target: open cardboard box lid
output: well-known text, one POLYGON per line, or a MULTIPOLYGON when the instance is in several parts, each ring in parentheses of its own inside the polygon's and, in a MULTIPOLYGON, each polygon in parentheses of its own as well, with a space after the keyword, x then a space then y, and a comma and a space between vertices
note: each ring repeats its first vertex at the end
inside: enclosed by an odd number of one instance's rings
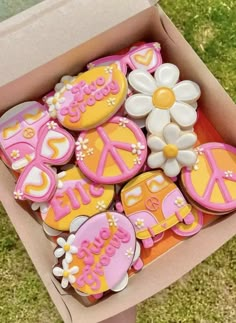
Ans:
MULTIPOLYGON (((79 59, 77 53, 85 53, 90 43, 72 51, 60 58, 59 56, 95 35, 113 26, 131 16, 145 9, 145 11, 125 22, 108 33, 113 42, 130 42, 138 40, 139 33, 143 28, 150 33, 150 38, 155 39, 159 35, 157 40, 161 42, 166 59, 178 65, 184 77, 193 77, 200 85, 203 90, 202 102, 207 102, 205 110, 219 131, 227 129, 224 138, 236 144, 236 134, 235 130, 230 131, 230 120, 235 119, 235 112, 232 101, 161 10, 157 11, 153 8, 147 9, 151 4, 145 0, 113 0, 109 1, 101 0, 47 0, 32 8, 0 24, 0 86, 0 107, 1 111, 34 92, 23 93, 30 86, 39 83, 40 87, 39 91, 49 90, 49 86, 63 74, 63 67, 61 62, 71 66, 79 59), (226 109, 229 114, 228 121, 225 117, 221 127, 215 116, 220 114, 215 112, 217 103, 220 109, 226 109), (89 26, 83 23, 88 15, 93 23, 89 26), (52 60, 48 73, 46 64, 52 60), (126 31, 126 35, 120 35, 119 30, 126 31), (56 75, 59 66, 61 71, 56 75), (131 40, 132 34, 136 39, 131 40), (53 78, 49 73, 55 74, 53 78), (51 83, 46 82, 47 77, 51 83), (44 89, 44 78, 46 84, 44 89)), ((53 247, 45 237, 39 224, 13 199, 12 194, 14 186, 14 180, 5 166, 0 162, 1 181, 0 186, 0 197, 18 234, 59 311, 65 322, 97 322, 117 314, 131 307, 171 284, 182 276, 207 257, 235 234, 236 230, 236 216, 221 217, 220 221, 208 227, 195 236, 171 250, 131 279, 128 286, 125 290, 99 302, 94 306, 87 308, 66 292, 60 289, 59 284, 52 279, 52 274, 48 269, 53 262, 53 247)), ((104 38, 107 33, 94 42, 99 46, 101 41, 108 52, 109 45, 104 38)), ((99 52, 98 48, 93 48, 95 52, 99 52)))

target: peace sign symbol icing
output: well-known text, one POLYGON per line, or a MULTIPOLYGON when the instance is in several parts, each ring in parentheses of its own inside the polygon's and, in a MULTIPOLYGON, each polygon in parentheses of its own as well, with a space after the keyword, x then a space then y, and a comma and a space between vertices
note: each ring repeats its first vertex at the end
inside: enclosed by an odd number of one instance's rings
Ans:
POLYGON ((221 143, 207 143, 196 148, 196 150, 198 157, 196 164, 192 169, 182 169, 181 179, 186 190, 190 197, 200 205, 209 210, 217 212, 230 212, 236 208, 236 149, 229 145, 221 143))
POLYGON ((119 117, 114 117, 103 125, 89 131, 81 133, 76 144, 77 145, 76 154, 77 163, 82 172, 93 181, 104 184, 117 184, 128 180, 137 174, 145 162, 147 154, 147 149, 145 136, 137 125, 133 122, 125 118, 119 117))
POLYGON ((49 107, 49 112, 52 117, 56 116, 61 124, 67 129, 78 131, 91 129, 105 122, 116 113, 123 103, 126 97, 128 89, 127 81, 123 73, 114 65, 110 66, 106 66, 98 67, 81 74, 67 82, 66 86, 62 87, 54 96, 47 99, 47 103, 49 107))

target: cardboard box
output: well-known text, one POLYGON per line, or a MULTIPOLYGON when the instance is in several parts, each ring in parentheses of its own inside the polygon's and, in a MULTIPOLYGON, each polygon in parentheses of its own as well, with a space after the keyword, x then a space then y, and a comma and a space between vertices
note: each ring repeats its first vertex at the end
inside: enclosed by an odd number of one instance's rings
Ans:
MULTIPOLYGON (((190 79, 197 82, 202 90, 200 105, 203 111, 227 143, 236 145, 236 131, 230 127, 231 120, 236 118, 236 111, 234 103, 160 8, 151 7, 147 0, 116 0, 109 1, 109 5, 103 0, 59 0, 47 0, 27 11, 0 24, 0 60, 1 64, 0 85, 0 112, 2 113, 12 106, 26 100, 39 98, 50 90, 63 74, 77 74, 88 62, 97 57, 114 52, 140 40, 161 42, 162 48, 162 53, 164 60, 176 64, 180 68, 182 78, 190 79), (90 19, 91 25, 87 24, 87 15, 90 19), (227 118, 222 119, 222 114, 227 114, 227 118), (96 11, 89 10, 93 7, 96 11), (133 15, 129 20, 124 20, 133 15)), ((46 239, 41 227, 28 212, 27 207, 23 208, 14 199, 12 193, 14 186, 14 179, 8 170, 1 161, 0 166, 1 179, 0 186, 0 196, 3 204, 16 230, 57 308, 65 322, 97 322, 118 314, 136 305, 176 281, 211 254, 228 240, 236 234, 236 217, 232 215, 222 217, 212 225, 205 228, 197 235, 181 243, 163 255, 138 274, 132 277, 127 288, 121 292, 110 296, 90 307, 86 307, 75 298, 73 293, 67 294, 52 276, 51 269, 55 261, 53 254, 53 244, 46 239)))

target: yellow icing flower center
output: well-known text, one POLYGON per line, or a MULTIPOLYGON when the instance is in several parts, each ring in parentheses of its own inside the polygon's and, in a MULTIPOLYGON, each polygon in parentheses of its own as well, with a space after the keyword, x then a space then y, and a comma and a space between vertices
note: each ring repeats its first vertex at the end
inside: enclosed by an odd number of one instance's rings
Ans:
POLYGON ((70 249, 70 245, 69 244, 65 244, 64 247, 64 251, 68 252, 70 249))
POLYGON ((64 271, 63 273, 63 277, 66 278, 68 278, 69 274, 69 271, 64 271))
POLYGON ((167 158, 175 158, 177 156, 178 152, 178 148, 177 146, 172 144, 169 144, 165 146, 163 150, 164 156, 167 158))
POLYGON ((172 89, 166 87, 162 87, 160 88, 159 88, 153 93, 152 100, 153 105, 157 108, 164 109, 168 109, 172 107, 176 100, 175 95, 172 89))

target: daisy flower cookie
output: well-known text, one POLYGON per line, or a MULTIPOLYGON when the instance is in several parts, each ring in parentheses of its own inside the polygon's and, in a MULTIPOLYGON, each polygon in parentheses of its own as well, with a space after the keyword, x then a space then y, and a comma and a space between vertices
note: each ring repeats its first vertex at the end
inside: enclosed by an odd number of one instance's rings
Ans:
POLYGON ((165 174, 170 177, 174 177, 178 175, 182 167, 187 166, 191 166, 195 164, 197 159, 197 153, 192 149, 197 140, 197 136, 193 133, 187 132, 182 132, 178 125, 173 123, 170 123, 164 127, 162 137, 155 135, 150 135, 147 140, 147 144, 151 150, 151 153, 148 158, 147 163, 150 168, 162 168, 165 174))
POLYGON ((130 73, 128 79, 131 86, 138 93, 131 96, 126 100, 125 107, 128 114, 129 115, 134 118, 141 118, 146 117, 146 127, 149 132, 153 134, 160 134, 165 126, 172 121, 176 123, 183 129, 189 129, 194 125, 197 119, 196 107, 196 103, 200 96, 200 88, 196 83, 186 80, 178 83, 180 72, 176 66, 172 64, 166 63, 158 67, 155 72, 154 77, 146 71, 142 70, 135 70, 130 73))

